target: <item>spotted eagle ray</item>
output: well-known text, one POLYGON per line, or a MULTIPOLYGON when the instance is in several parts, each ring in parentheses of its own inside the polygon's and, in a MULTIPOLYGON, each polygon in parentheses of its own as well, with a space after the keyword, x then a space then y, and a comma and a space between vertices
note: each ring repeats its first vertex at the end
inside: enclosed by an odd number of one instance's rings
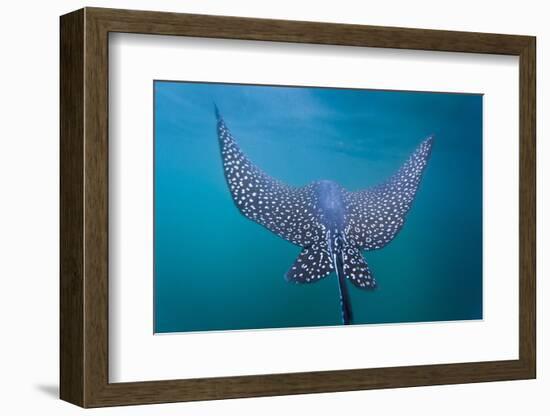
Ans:
POLYGON ((431 152, 433 135, 424 140, 395 174, 381 184, 361 191, 350 192, 332 180, 320 180, 301 187, 289 186, 269 176, 251 162, 239 147, 216 106, 217 129, 225 178, 235 205, 245 217, 260 224, 280 237, 302 248, 301 252, 285 276, 288 281, 298 283, 314 283, 335 271, 338 281, 342 320, 344 325, 352 323, 352 310, 345 279, 350 280, 353 285, 361 289, 372 290, 378 285, 361 252, 381 249, 393 240, 401 229, 414 198, 431 152))

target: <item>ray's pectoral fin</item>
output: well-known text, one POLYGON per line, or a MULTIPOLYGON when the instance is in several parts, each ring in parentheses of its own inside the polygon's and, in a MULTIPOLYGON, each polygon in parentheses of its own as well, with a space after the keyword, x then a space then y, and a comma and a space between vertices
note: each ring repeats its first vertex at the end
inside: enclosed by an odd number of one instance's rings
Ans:
POLYGON ((286 280, 295 283, 311 283, 316 282, 329 275, 334 268, 328 252, 325 247, 314 244, 312 246, 303 249, 294 263, 285 275, 286 280))
POLYGON ((271 177, 254 165, 238 146, 216 107, 216 115, 218 120, 217 129, 225 178, 233 200, 236 206, 245 217, 265 227, 280 237, 292 243, 302 247, 307 247, 321 239, 321 231, 313 216, 314 194, 311 185, 299 188, 287 185, 271 177))
POLYGON ((373 250, 382 248, 392 241, 402 228, 407 214, 413 202, 431 153, 434 137, 430 137, 423 141, 398 171, 383 184, 361 191, 346 193, 346 202, 350 208, 349 217, 349 226, 347 234, 347 239, 362 250, 373 250))
POLYGON ((370 270, 359 249, 349 246, 344 248, 342 253, 343 263, 343 270, 345 277, 351 281, 355 286, 362 289, 371 290, 376 288, 377 283, 370 270))

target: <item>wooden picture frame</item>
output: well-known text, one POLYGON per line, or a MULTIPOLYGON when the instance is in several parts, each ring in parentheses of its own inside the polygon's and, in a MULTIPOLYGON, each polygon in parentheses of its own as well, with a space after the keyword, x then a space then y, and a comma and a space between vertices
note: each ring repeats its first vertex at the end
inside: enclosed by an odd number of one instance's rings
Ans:
POLYGON ((413 29, 184 14, 92 8, 86 8, 62 16, 60 21, 61 39, 60 61, 61 75, 60 108, 61 160, 60 323, 60 395, 62 399, 83 407, 93 407, 342 391, 536 378, 535 275, 536 228, 535 71, 536 38, 525 36, 413 29), (280 374, 122 383, 110 383, 108 377, 108 139, 108 36, 110 32, 305 43, 456 52, 514 55, 519 57, 520 182, 519 325, 519 360, 514 360, 280 374))

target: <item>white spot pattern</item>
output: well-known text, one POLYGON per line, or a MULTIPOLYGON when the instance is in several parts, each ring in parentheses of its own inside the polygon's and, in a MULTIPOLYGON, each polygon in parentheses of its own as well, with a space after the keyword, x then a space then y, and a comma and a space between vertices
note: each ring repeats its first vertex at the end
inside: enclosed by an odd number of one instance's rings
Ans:
POLYGON ((310 185, 300 188, 291 187, 270 177, 250 162, 235 142, 221 117, 218 122, 218 135, 221 149, 224 172, 228 186, 234 202, 243 215, 267 228, 284 239, 304 248, 321 241, 322 232, 323 228, 316 218, 314 185, 310 185))
POLYGON ((356 287, 367 290, 376 288, 376 281, 366 263, 359 249, 350 247, 349 246, 344 248, 343 253, 342 251, 344 273, 345 277, 351 281, 356 287))
POLYGON ((349 226, 346 236, 351 243, 361 249, 366 250, 380 249, 389 243, 397 234, 403 226, 407 212, 409 211, 431 152, 433 137, 429 138, 422 142, 416 150, 397 172, 385 183, 363 191, 353 192, 346 192, 344 198, 348 207, 348 220, 349 226))
POLYGON ((333 265, 329 253, 326 248, 326 245, 320 245, 314 244, 308 248, 304 248, 294 263, 285 275, 285 278, 289 281, 296 283, 313 283, 329 275, 333 270, 333 265))

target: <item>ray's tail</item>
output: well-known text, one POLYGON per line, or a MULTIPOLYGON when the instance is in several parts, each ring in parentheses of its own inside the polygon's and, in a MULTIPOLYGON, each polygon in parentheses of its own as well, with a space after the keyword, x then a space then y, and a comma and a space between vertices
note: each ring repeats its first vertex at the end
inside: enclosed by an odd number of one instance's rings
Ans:
POLYGON ((349 297, 348 289, 346 285, 345 279, 345 275, 343 269, 343 265, 342 256, 335 254, 333 258, 337 275, 340 298, 342 321, 344 325, 348 325, 352 323, 352 314, 351 303, 349 297))

